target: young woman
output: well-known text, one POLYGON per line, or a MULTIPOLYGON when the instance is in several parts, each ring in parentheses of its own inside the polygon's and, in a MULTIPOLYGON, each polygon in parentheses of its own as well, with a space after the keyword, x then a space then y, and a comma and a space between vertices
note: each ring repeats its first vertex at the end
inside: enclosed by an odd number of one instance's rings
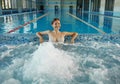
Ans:
POLYGON ((47 34, 49 37, 49 41, 54 42, 64 42, 64 37, 67 36, 71 36, 72 38, 71 39, 71 43, 74 43, 75 38, 77 37, 78 33, 74 32, 60 32, 59 30, 61 26, 59 18, 54 18, 54 20, 52 22, 52 26, 54 30, 52 31, 49 30, 41 32, 37 32, 36 34, 40 39, 40 43, 44 42, 42 35, 43 35, 47 34))

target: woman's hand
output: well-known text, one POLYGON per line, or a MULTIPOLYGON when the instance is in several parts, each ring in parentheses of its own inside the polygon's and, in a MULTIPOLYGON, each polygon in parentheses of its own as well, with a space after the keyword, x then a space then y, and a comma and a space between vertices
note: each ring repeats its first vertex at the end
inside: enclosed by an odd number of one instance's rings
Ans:
POLYGON ((40 38, 40 43, 43 43, 44 42, 43 38, 40 38))
POLYGON ((78 33, 74 33, 72 36, 71 43, 74 43, 74 41, 78 35, 78 33))
POLYGON ((71 43, 74 43, 74 39, 71 39, 71 43))
POLYGON ((40 32, 36 33, 36 34, 39 38, 40 43, 43 43, 44 41, 42 36, 40 32))
POLYGON ((41 35, 45 35, 50 33, 50 31, 48 29, 47 31, 39 32, 36 33, 36 34, 39 38, 40 43, 43 43, 44 41, 43 36, 41 35))

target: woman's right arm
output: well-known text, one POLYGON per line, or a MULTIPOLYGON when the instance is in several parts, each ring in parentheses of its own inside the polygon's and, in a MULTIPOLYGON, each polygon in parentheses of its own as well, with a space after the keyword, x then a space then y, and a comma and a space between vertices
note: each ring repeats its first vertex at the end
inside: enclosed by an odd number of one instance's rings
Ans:
POLYGON ((72 36, 71 41, 71 43, 74 43, 74 41, 78 35, 78 33, 76 32, 64 32, 64 35, 67 36, 72 36))
POLYGON ((44 40, 42 36, 43 35, 49 34, 50 31, 48 30, 49 31, 37 32, 36 34, 40 39, 40 43, 44 42, 44 40))

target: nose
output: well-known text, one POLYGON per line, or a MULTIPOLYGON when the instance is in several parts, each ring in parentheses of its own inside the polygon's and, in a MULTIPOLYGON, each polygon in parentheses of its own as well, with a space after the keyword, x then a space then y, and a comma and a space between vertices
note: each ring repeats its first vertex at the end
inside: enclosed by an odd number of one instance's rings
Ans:
POLYGON ((58 22, 56 25, 57 27, 61 25, 59 24, 58 22))
POLYGON ((60 24, 58 22, 56 26, 59 26, 60 24))

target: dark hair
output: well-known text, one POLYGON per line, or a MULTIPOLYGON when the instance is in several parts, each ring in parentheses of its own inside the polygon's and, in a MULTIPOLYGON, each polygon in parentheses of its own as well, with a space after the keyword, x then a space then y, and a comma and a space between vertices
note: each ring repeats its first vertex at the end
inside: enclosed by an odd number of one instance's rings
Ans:
POLYGON ((54 18, 52 22, 50 23, 53 24, 55 22, 53 21, 59 20, 60 22, 60 19, 58 18, 54 18))

